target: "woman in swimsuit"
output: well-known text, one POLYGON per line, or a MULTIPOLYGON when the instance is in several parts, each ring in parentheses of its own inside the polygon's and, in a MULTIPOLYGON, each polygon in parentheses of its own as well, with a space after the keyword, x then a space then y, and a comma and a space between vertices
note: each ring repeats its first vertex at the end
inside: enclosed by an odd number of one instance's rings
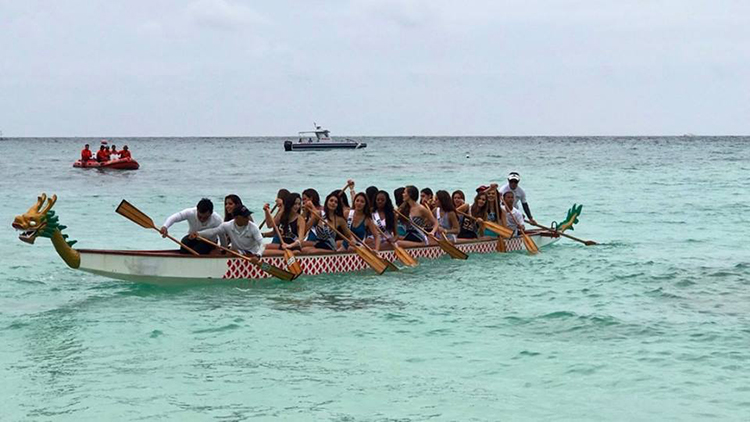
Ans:
MULTIPOLYGON (((454 208, 458 211, 466 213, 470 206, 466 201, 465 193, 461 190, 456 190, 451 195, 453 202, 454 208)), ((459 215, 459 223, 463 217, 460 216, 459 215)))
POLYGON ((301 240, 305 232, 305 223, 299 212, 301 208, 301 196, 297 193, 291 193, 285 197, 283 205, 283 212, 275 217, 270 214, 270 208, 268 204, 264 206, 266 225, 272 228, 274 223, 277 225, 282 235, 282 240, 275 234, 271 244, 266 246, 267 251, 288 249, 297 250, 301 250, 301 240))
POLYGON ((302 201, 303 205, 301 213, 305 222, 305 226, 308 231, 307 235, 303 236, 302 247, 313 247, 317 241, 315 229, 309 223, 312 215, 304 205, 310 202, 315 210, 320 213, 323 209, 320 203, 320 197, 317 191, 311 187, 302 192, 302 201))
POLYGON ((436 218, 439 224, 439 231, 445 234, 446 238, 451 242, 455 242, 456 236, 460 231, 460 227, 453 203, 453 202, 448 192, 444 190, 438 190, 435 195, 435 203, 436 207, 433 211, 436 218))
POLYGON ((461 224, 460 230, 458 235, 458 239, 475 239, 484 236, 484 232, 479 223, 487 218, 488 207, 487 194, 484 192, 480 192, 476 195, 473 203, 467 213, 476 219, 464 218, 461 224))
POLYGON ((406 232, 403 241, 399 243, 404 247, 423 246, 429 244, 429 240, 422 231, 414 227, 415 225, 423 228, 430 225, 432 228, 429 232, 434 235, 439 226, 437 221, 432 213, 423 206, 418 203, 419 197, 419 190, 415 187, 410 185, 405 188, 403 195, 403 203, 399 212, 410 219, 404 223, 406 232))
MULTIPOLYGON (((365 193, 361 192, 355 195, 353 200, 354 206, 350 211, 347 218, 347 225, 351 232, 358 238, 362 240, 367 239, 368 232, 374 236, 374 240, 367 243, 377 251, 380 251, 380 243, 381 235, 372 219, 369 202, 365 193)), ((349 248, 348 242, 344 242, 344 247, 349 248)))
POLYGON ((378 194, 379 190, 377 187, 373 186, 369 186, 365 191, 368 200, 370 204, 373 208, 376 200, 376 195, 378 194))
MULTIPOLYGON (((486 220, 488 221, 495 222, 501 225, 500 219, 501 211, 498 207, 499 203, 500 203, 497 190, 491 187, 484 190, 487 196, 487 213, 486 220)), ((484 235, 492 237, 497 237, 497 234, 491 231, 487 231, 484 235)))
MULTIPOLYGON (((401 209, 403 202, 403 196, 405 189, 404 187, 400 187, 394 190, 394 199, 396 208, 401 209)), ((396 225, 397 235, 402 238, 406 233, 405 222, 400 216, 396 220, 396 225)))
MULTIPOLYGON (((337 247, 336 236, 337 234, 331 227, 335 228, 345 236, 350 242, 354 242, 348 228, 346 219, 343 216, 342 204, 338 195, 338 190, 329 194, 326 198, 323 213, 312 214, 308 223, 311 227, 315 228, 317 240, 313 246, 303 248, 303 253, 331 253, 344 249, 337 247), (325 219, 326 223, 320 220, 325 219)), ((306 206, 313 206, 311 202, 307 202, 306 206)))
POLYGON ((388 244, 388 240, 386 236, 390 237, 392 240, 396 240, 398 235, 396 224, 396 216, 393 205, 387 192, 385 191, 379 191, 375 197, 375 204, 372 216, 373 221, 378 228, 387 235, 381 237, 381 246, 384 246, 388 244))

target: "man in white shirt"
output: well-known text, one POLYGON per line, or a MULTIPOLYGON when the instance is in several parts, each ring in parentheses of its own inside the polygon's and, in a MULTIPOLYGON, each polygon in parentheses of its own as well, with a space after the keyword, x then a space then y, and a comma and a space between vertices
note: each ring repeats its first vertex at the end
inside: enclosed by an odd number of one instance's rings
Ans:
POLYGON ((519 231, 523 234, 525 227, 523 223, 524 219, 523 215, 519 209, 513 207, 515 198, 513 191, 508 191, 503 194, 503 204, 506 212, 504 214, 506 218, 506 226, 514 231, 513 236, 518 236, 519 231))
MULTIPOLYGON (((518 209, 518 203, 520 202, 527 217, 530 223, 536 224, 536 222, 533 218, 528 204, 526 200, 526 195, 524 190, 520 187, 519 188, 520 176, 518 172, 511 172, 508 177, 508 182, 500 190, 500 194, 503 195, 507 192, 512 192, 514 195, 514 201, 513 205, 514 209, 518 209)), ((523 221, 522 217, 521 221, 523 221)))
MULTIPOLYGON (((196 207, 186 209, 172 215, 166 220, 160 230, 163 236, 167 236, 169 227, 178 222, 183 221, 187 221, 189 226, 188 234, 202 230, 218 227, 223 221, 222 217, 217 213, 213 211, 213 204, 208 198, 203 198, 198 203, 196 207)), ((208 254, 215 248, 204 242, 194 239, 190 239, 188 235, 182 239, 182 243, 193 249, 200 254, 208 254)), ((216 243, 217 238, 215 236, 208 239, 216 243)), ((181 248, 181 253, 189 253, 186 249, 181 248)))
POLYGON ((207 238, 214 238, 221 235, 222 243, 225 243, 225 238, 228 237, 231 243, 231 249, 248 256, 257 261, 262 256, 264 248, 262 241, 263 237, 257 225, 249 220, 250 212, 245 206, 234 209, 233 216, 233 220, 225 222, 214 228, 206 229, 191 233, 189 237, 194 240, 199 236, 207 238))

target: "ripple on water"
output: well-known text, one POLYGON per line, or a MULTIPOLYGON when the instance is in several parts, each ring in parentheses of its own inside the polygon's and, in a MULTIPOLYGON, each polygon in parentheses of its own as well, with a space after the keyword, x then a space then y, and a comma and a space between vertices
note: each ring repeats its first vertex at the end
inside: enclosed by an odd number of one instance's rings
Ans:
POLYGON ((380 277, 365 273, 304 278, 288 284, 269 280, 209 286, 153 287, 112 281, 64 268, 48 243, 21 246, 5 221, 7 242, 0 242, 0 328, 0 368, 10 368, 0 388, 10 398, 10 419, 86 419, 95 408, 101 419, 251 419, 304 419, 339 420, 426 420, 487 420, 500 413, 507 419, 609 420, 700 419, 745 420, 748 413, 750 264, 745 252, 746 173, 750 140, 609 138, 437 139, 424 155, 425 138, 371 139, 365 155, 323 154, 279 155, 278 148, 263 148, 279 139, 248 140, 253 147, 207 159, 238 139, 137 139, 149 157, 164 157, 127 176, 97 172, 73 173, 59 151, 79 151, 78 141, 3 142, 0 214, 13 216, 29 208, 38 193, 54 184, 64 224, 82 246, 96 248, 156 249, 169 246, 111 212, 123 196, 141 204, 157 223, 205 195, 218 205, 228 192, 237 192, 256 211, 282 187, 298 191, 313 186, 322 194, 341 187, 355 162, 358 186, 376 185, 389 192, 405 183, 471 193, 475 186, 508 172, 505 150, 521 144, 546 153, 554 165, 540 167, 538 155, 514 155, 514 168, 521 172, 536 215, 559 218, 573 200, 586 204, 576 236, 601 241, 593 248, 563 240, 534 258, 521 254, 472 256, 468 262, 422 261, 418 268, 380 277), (186 176, 184 169, 202 162, 211 168, 211 177, 186 176), (702 220, 728 222, 709 231, 677 224, 702 220), (304 164, 329 159, 326 174, 304 164), (250 161, 258 178, 237 177, 250 161), (647 176, 653 190, 633 182, 632 175, 647 176), (706 203, 695 200, 694 191, 706 191, 706 203), (437 164, 457 172, 426 171, 437 164), (705 150, 721 152, 705 160, 705 150))

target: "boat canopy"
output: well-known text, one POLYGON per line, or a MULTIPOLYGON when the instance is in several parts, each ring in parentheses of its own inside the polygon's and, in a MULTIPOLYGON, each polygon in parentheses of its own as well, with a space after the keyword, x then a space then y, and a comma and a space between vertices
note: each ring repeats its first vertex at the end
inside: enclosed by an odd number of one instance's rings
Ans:
POLYGON ((306 138, 312 140, 313 135, 317 141, 325 140, 326 141, 330 140, 330 131, 326 129, 323 129, 318 126, 316 130, 312 131, 302 131, 298 132, 300 141, 306 138))

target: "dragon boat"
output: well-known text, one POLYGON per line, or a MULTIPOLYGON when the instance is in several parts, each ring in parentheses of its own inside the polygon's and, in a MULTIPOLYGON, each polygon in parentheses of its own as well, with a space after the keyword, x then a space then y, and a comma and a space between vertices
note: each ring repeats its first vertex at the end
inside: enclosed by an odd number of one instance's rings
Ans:
MULTIPOLYGON (((270 278, 269 274, 243 259, 226 256, 207 255, 199 256, 180 254, 178 250, 109 250, 73 249, 75 242, 62 232, 67 228, 59 223, 59 218, 52 209, 57 199, 56 194, 49 198, 43 193, 26 213, 15 217, 12 227, 21 232, 19 239, 32 245, 38 237, 49 238, 60 257, 71 268, 115 279, 150 284, 165 285, 191 283, 210 283, 228 280, 248 280, 270 278)), ((344 273, 366 270, 369 266, 359 255, 347 253, 303 254, 295 256, 305 275, 315 275, 327 273, 344 273)), ((495 253, 500 249, 498 242, 504 242, 506 252, 527 250, 521 238, 502 239, 494 238, 482 238, 454 244, 458 249, 468 254, 495 253)), ((564 231, 573 229, 573 225, 577 223, 582 205, 573 205, 563 222, 556 225, 556 231, 526 231, 539 248, 555 243, 564 231)), ((446 253, 438 245, 426 245, 407 249, 412 256, 423 259, 437 259, 446 253)), ((260 261, 282 268, 286 267, 283 257, 263 257, 260 261)), ((379 251, 380 257, 390 262, 397 260, 393 250, 379 251)))
POLYGON ((112 160, 105 162, 100 162, 93 160, 84 161, 80 160, 74 162, 72 167, 79 168, 94 168, 103 169, 126 170, 135 170, 139 169, 139 163, 135 160, 129 157, 127 158, 123 158, 112 160))

